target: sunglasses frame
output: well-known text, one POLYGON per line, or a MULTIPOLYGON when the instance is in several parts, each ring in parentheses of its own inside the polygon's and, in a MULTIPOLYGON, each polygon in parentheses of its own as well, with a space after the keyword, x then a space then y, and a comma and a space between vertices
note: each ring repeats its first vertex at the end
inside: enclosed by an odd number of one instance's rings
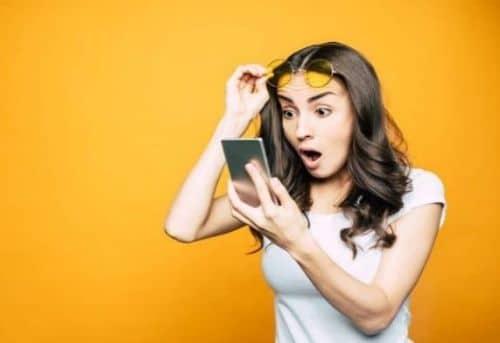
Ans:
POLYGON ((276 88, 281 88, 287 85, 289 82, 288 80, 283 86, 278 86, 270 82, 269 80, 274 74, 274 70, 285 65, 288 66, 292 74, 301 71, 305 71, 307 75, 307 71, 309 66, 316 61, 326 61, 330 68, 330 73, 328 81, 322 86, 318 86, 312 85, 307 77, 305 78, 308 85, 315 88, 319 88, 323 87, 329 83, 333 77, 337 72, 332 63, 328 60, 324 58, 314 58, 308 61, 307 61, 303 68, 295 69, 290 62, 283 59, 275 59, 271 61, 271 62, 267 64, 268 66, 275 61, 283 61, 274 68, 268 67, 268 71, 265 76, 271 75, 266 82, 268 84, 272 87, 278 89, 276 88))

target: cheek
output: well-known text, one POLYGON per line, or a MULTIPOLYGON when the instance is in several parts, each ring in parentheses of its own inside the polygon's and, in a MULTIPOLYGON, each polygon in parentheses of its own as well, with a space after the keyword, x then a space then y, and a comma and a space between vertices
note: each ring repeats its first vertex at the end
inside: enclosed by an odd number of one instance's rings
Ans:
POLYGON ((344 118, 344 119, 341 123, 340 127, 341 131, 341 136, 344 140, 348 142, 351 140, 353 129, 354 120, 354 116, 350 111, 344 118))
POLYGON ((343 130, 342 131, 344 140, 349 141, 350 141, 352 136, 353 130, 353 120, 351 119, 345 122, 343 126, 343 130))
POLYGON ((328 137, 328 141, 327 146, 329 147, 327 152, 328 156, 328 160, 336 166, 340 165, 346 161, 350 149, 352 133, 352 125, 347 121, 341 124, 337 122, 337 123, 330 125, 326 125, 321 128, 324 130, 324 137, 328 137))
POLYGON ((329 140, 337 146, 341 146, 345 144, 349 144, 352 134, 352 120, 335 121, 331 121, 320 126, 322 132, 320 133, 324 137, 329 137, 329 140))
POLYGON ((295 139, 294 130, 294 128, 291 122, 284 121, 283 120, 281 124, 282 126, 284 135, 288 142, 292 143, 295 139))

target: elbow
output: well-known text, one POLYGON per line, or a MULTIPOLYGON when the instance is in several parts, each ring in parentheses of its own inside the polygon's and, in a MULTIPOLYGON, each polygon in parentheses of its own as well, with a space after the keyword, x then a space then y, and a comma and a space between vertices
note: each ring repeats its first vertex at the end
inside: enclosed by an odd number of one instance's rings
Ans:
POLYGON ((386 322, 381 319, 374 319, 370 321, 366 321, 357 325, 360 330, 366 335, 371 336, 379 334, 380 332, 384 330, 387 326, 386 322))
POLYGON ((186 243, 190 243, 194 241, 192 237, 188 237, 184 235, 177 233, 181 230, 171 230, 172 226, 167 223, 166 222, 163 228, 164 232, 167 236, 168 237, 173 239, 178 242, 188 244, 186 243))
POLYGON ((396 313, 396 307, 392 305, 385 293, 380 288, 376 288, 378 296, 373 298, 370 302, 372 306, 364 313, 366 314, 356 321, 357 327, 365 334, 371 336, 376 335, 385 330, 391 323, 396 313))
POLYGON ((366 335, 372 336, 378 334, 384 330, 390 325, 391 321, 389 311, 385 311, 378 314, 374 314, 370 317, 363 320, 357 323, 358 328, 366 335))

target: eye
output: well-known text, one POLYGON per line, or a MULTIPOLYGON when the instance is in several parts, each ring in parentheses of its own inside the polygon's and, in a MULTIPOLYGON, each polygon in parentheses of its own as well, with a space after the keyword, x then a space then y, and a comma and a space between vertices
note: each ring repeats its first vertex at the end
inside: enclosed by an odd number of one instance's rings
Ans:
POLYGON ((288 110, 283 110, 282 112, 282 116, 287 119, 291 118, 293 116, 293 112, 288 110), (287 116, 287 114, 290 114, 290 116, 287 116))
POLYGON ((324 113, 328 113, 324 115, 320 115, 322 116, 325 116, 330 113, 331 113, 331 110, 329 108, 325 107, 320 107, 316 110, 319 111, 320 111, 324 113), (325 110, 328 112, 323 111, 325 110))

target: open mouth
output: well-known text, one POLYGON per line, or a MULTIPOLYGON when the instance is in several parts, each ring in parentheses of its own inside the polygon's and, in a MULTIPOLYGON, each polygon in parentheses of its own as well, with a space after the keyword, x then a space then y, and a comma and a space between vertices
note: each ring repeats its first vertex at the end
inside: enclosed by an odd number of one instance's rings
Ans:
POLYGON ((300 150, 300 155, 311 161, 315 161, 320 158, 322 154, 320 152, 313 150, 300 150))

